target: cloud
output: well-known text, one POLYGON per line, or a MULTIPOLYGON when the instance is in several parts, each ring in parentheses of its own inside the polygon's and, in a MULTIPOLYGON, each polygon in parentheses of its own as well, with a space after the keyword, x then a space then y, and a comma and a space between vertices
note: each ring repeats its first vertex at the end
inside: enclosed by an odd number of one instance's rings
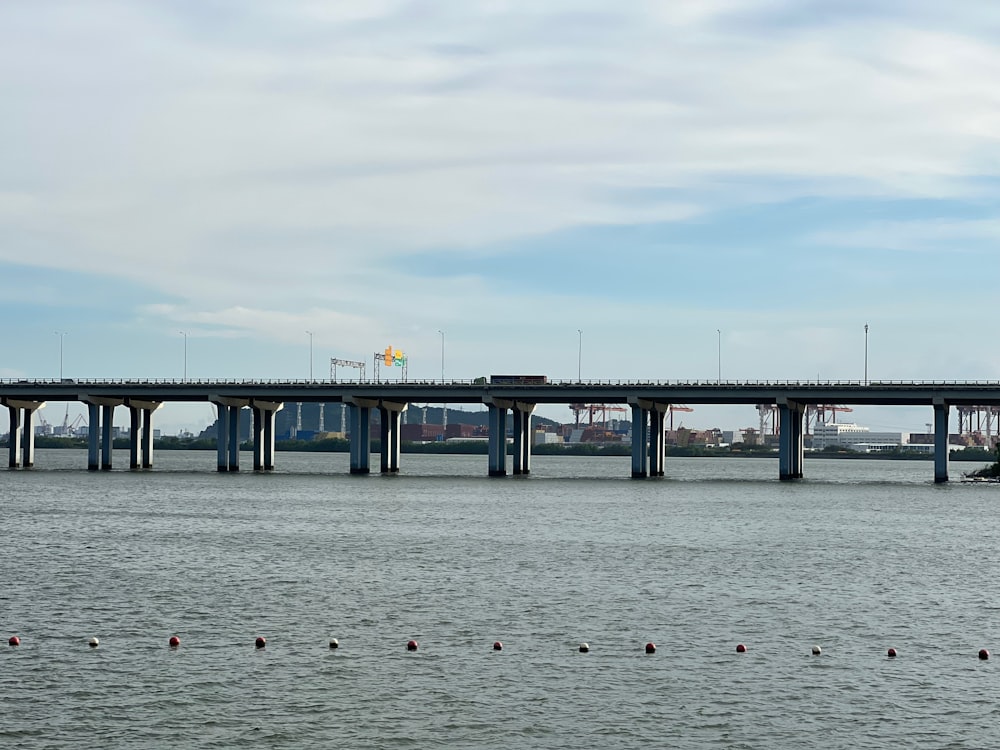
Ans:
MULTIPOLYGON (((576 328, 600 331, 600 316, 650 335, 666 318, 711 316, 742 307, 761 316, 742 320, 765 341, 773 341, 793 294, 765 293, 764 286, 801 291, 830 267, 860 288, 890 271, 871 267, 857 280, 830 259, 865 247, 932 251, 995 238, 993 218, 842 217, 835 227, 818 220, 779 246, 764 247, 749 212, 766 203, 787 211, 796 201, 894 203, 906 200, 992 202, 998 161, 1000 51, 989 14, 979 4, 888 1, 829 3, 756 0, 485 2, 447 4, 388 0, 328 3, 300 0, 276 5, 262 2, 5 4, 0 9, 0 92, 6 104, 1 128, 0 215, 0 262, 100 275, 145 298, 129 312, 171 334, 179 325, 209 336, 292 342, 306 330, 335 330, 345 355, 406 332, 415 345, 434 351, 438 328, 469 331, 469 367, 517 360, 571 370, 576 328), (589 235, 607 240, 589 246, 587 289, 567 283, 572 254, 559 239, 589 235), (640 253, 609 229, 636 227, 659 233, 640 253), (729 230, 713 242, 669 241, 695 224, 729 230), (495 340, 473 341, 475 328, 497 332, 495 340), (511 272, 512 256, 535 265, 511 272), (420 273, 432 259, 439 273, 420 273)), ((641 344, 630 334, 607 344, 608 362, 629 362, 641 344)), ((793 363, 746 349, 747 371, 770 373, 793 363)), ((677 353, 700 357, 712 372, 713 353, 675 330, 677 353)), ((802 335, 834 350, 847 343, 823 340, 814 321, 803 320, 802 335)))
POLYGON ((995 248, 1000 236, 1000 220, 961 220, 936 219, 932 220, 891 221, 879 222, 854 230, 817 233, 810 238, 819 244, 910 253, 927 253, 959 255, 987 255, 995 258, 995 248))

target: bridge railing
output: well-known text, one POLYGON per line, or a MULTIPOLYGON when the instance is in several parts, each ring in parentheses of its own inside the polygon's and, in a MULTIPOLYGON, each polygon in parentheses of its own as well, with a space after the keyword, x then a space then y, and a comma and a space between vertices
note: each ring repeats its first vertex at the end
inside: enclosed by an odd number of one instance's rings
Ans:
POLYGON ((357 379, 309 379, 301 380, 279 379, 251 379, 221 378, 217 379, 135 378, 97 378, 49 379, 1 378, 0 386, 22 385, 33 386, 105 386, 109 385, 198 387, 231 385, 240 386, 281 386, 300 387, 363 386, 424 387, 431 386, 484 388, 545 388, 550 386, 565 387, 694 387, 703 388, 786 387, 801 388, 855 387, 859 388, 957 386, 1000 387, 999 380, 868 380, 796 380, 684 379, 655 380, 639 379, 600 379, 590 380, 554 379, 544 384, 522 385, 490 384, 468 379, 425 380, 357 379))

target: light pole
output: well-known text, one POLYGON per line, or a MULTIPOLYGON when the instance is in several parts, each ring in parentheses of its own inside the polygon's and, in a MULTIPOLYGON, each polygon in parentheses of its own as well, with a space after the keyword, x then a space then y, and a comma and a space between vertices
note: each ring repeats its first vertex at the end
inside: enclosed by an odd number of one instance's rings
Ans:
POLYGON ((868 338, 869 326, 867 323, 864 325, 865 339, 864 368, 864 385, 868 385, 868 338))
POLYGON ((312 381, 313 379, 313 340, 314 332, 308 330, 304 332, 309 336, 309 380, 312 381))
POLYGON ((184 338, 184 354, 183 365, 184 363, 183 372, 183 380, 186 381, 187 379, 187 366, 188 350, 187 346, 188 342, 188 333, 184 331, 178 331, 184 338))
MULTIPOLYGON (((445 372, 445 331, 438 329, 438 332, 441 337, 441 379, 442 385, 444 384, 445 372)), ((442 430, 445 431, 447 427, 447 402, 442 405, 442 430)), ((445 438, 443 434, 441 438, 445 438)))
POLYGON ((583 332, 582 329, 578 329, 578 382, 582 382, 582 336, 583 332))
POLYGON ((721 329, 717 329, 718 343, 718 384, 721 385, 721 329))
POLYGON ((60 358, 59 373, 60 381, 63 380, 63 349, 64 351, 63 340, 66 332, 55 331, 55 335, 59 336, 60 341, 59 348, 60 354, 60 358))
POLYGON ((442 384, 444 383, 445 373, 445 332, 439 329, 437 332, 441 335, 441 380, 442 384))

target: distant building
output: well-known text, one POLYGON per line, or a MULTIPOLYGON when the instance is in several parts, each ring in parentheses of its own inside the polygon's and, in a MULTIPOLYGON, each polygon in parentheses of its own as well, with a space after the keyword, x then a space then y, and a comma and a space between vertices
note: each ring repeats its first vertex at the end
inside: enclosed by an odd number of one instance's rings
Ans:
POLYGON ((551 444, 560 444, 564 443, 564 438, 558 433, 541 430, 536 430, 534 433, 534 445, 551 444))
POLYGON ((400 437, 402 441, 409 442, 432 442, 440 440, 443 433, 442 426, 433 424, 414 424, 410 423, 400 425, 400 437))
POLYGON ((445 439, 483 437, 488 435, 488 431, 483 429, 478 425, 452 422, 448 424, 444 429, 444 435, 445 439))
POLYGON ((813 429, 812 442, 813 450, 820 450, 832 446, 842 447, 861 452, 879 452, 895 449, 908 444, 909 433, 893 432, 871 432, 869 428, 850 423, 817 424, 813 429))

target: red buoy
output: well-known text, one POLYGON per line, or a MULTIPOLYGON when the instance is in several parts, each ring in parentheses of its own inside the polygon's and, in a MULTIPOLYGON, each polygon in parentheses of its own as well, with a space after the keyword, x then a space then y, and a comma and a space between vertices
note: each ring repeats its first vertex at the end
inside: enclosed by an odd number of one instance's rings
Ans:
POLYGON ((20 645, 20 640, 18 636, 12 635, 8 641, 8 646, 15 647, 20 645))
POLYGON ((897 652, 895 648, 890 647, 887 651, 887 656, 890 658, 894 658, 897 656, 897 652))
POLYGON ((736 647, 736 652, 739 653, 745 653, 747 652, 747 648, 744 643, 739 643, 736 647))
POLYGON ((177 648, 180 644, 180 640, 178 636, 174 635, 169 638, 168 644, 172 648, 177 648))
POLYGON ((501 651, 503 648, 503 644, 499 641, 495 641, 492 647, 494 651, 501 651))
POLYGON ((416 651, 418 648, 418 643, 415 639, 410 639, 405 646, 408 651, 416 651))
POLYGON ((266 640, 263 636, 258 636, 255 640, 255 647, 258 649, 264 649, 266 646, 266 640))
POLYGON ((646 654, 651 654, 655 653, 656 649, 655 644, 651 642, 647 642, 644 649, 646 654))
POLYGON ((982 649, 978 652, 978 656, 980 660, 988 660, 990 657, 990 652, 986 649, 982 649))

